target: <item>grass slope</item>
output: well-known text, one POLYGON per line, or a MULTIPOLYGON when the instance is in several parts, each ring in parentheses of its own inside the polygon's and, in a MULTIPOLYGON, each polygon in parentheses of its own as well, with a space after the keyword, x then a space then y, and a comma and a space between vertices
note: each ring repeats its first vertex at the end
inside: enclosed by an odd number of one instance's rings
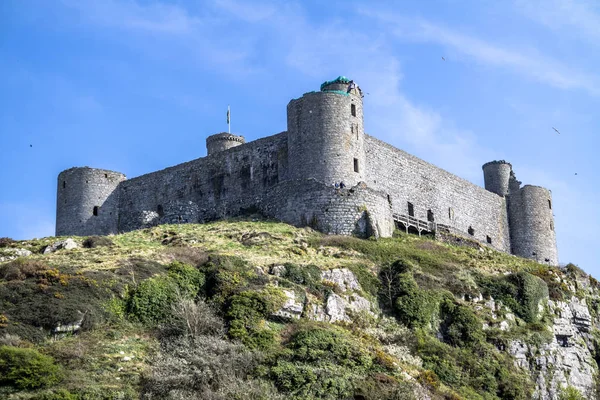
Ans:
MULTIPOLYGON (((534 387, 529 372, 518 369, 508 354, 498 350, 517 338, 536 345, 551 340, 548 312, 538 312, 538 304, 546 297, 564 301, 574 295, 597 299, 598 282, 572 265, 563 270, 490 250, 456 247, 401 233, 390 239, 370 240, 332 236, 271 221, 258 219, 223 221, 200 225, 165 225, 106 238, 74 238, 81 247, 42 255, 43 249, 59 239, 55 237, 25 241, 0 240, 0 257, 13 254, 13 249, 28 249, 34 254, 0 264, 0 396, 12 399, 195 399, 402 399, 421 398, 425 392, 434 399, 529 399, 534 387), (337 286, 320 280, 320 270, 347 268, 355 274, 362 288, 354 293, 372 301, 376 314, 352 314, 352 322, 330 323, 274 317, 274 313, 287 301, 284 290, 293 291, 301 302, 322 305, 331 293, 342 294, 337 286), (499 330, 499 323, 508 313, 516 316, 510 330, 499 330), (495 310, 482 306, 481 295, 504 304, 495 310), (279 276, 268 274, 273 265, 285 265, 285 273, 279 276), (69 333, 69 324, 80 324, 76 334, 69 333)), ((597 316, 598 302, 589 300, 592 315, 597 316)))

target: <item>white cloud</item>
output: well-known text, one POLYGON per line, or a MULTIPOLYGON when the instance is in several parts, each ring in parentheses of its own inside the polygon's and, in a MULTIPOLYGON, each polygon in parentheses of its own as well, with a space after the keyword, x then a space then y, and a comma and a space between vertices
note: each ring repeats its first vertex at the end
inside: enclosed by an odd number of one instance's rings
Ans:
POLYGON ((167 59, 178 65, 195 65, 202 68, 210 68, 227 74, 231 77, 244 77, 257 71, 249 63, 252 44, 248 38, 236 38, 223 34, 228 28, 225 20, 214 15, 210 15, 210 11, 202 9, 207 15, 192 15, 182 6, 156 2, 142 3, 132 0, 123 1, 107 0, 93 0, 85 1, 63 0, 64 5, 78 13, 79 25, 80 29, 89 29, 89 25, 108 29, 105 34, 117 34, 120 42, 140 50, 147 56, 162 60, 167 59))
POLYGON ((576 70, 556 60, 545 56, 533 48, 519 51, 494 44, 430 22, 420 18, 413 18, 389 13, 360 10, 362 14, 389 25, 394 35, 401 40, 416 41, 434 43, 445 47, 457 55, 455 60, 462 61, 461 56, 481 64, 506 69, 533 80, 561 89, 576 89, 585 91, 593 95, 600 95, 600 78, 596 75, 590 74, 576 70))
POLYGON ((515 4, 517 9, 530 18, 544 25, 553 30, 558 30, 572 37, 577 37, 596 45, 600 45, 600 3, 582 0, 515 0, 515 4))

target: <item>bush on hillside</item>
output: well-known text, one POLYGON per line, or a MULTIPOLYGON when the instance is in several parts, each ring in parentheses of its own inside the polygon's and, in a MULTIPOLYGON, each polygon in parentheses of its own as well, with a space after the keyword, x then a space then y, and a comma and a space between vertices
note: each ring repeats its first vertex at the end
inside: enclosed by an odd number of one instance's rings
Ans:
POLYGON ((42 261, 25 258, 18 258, 0 266, 0 279, 9 281, 16 280, 22 280, 36 276, 49 269, 49 266, 42 261))
POLYGON ((147 324, 154 324, 165 322, 171 313, 171 307, 179 297, 184 298, 195 299, 204 286, 205 280, 204 274, 194 267, 178 262, 172 262, 167 268, 169 274, 156 276, 142 281, 129 292, 125 304, 125 310, 129 317, 140 322, 147 324))
POLYGON ((397 296, 394 303, 394 310, 399 320, 404 324, 412 328, 421 328, 431 326, 435 321, 439 313, 439 305, 440 297, 435 291, 423 290, 419 288, 411 272, 406 272, 396 275, 395 289, 397 296))
POLYGON ((18 348, 7 346, 0 346, 0 385, 7 385, 12 386, 18 389, 34 389, 53 385, 57 383, 62 379, 63 375, 62 371, 59 365, 55 364, 51 357, 44 355, 33 349, 25 348, 18 348))
POLYGON ((478 284, 482 289, 484 295, 491 295, 495 300, 500 300, 518 316, 527 322, 533 323, 539 321, 539 313, 538 306, 543 299, 549 296, 548 287, 544 280, 527 272, 520 272, 518 273, 500 277, 480 276, 478 279, 478 284))
POLYGON ((265 349, 271 347, 274 343, 274 332, 264 327, 264 321, 284 304, 286 297, 280 289, 273 287, 267 287, 257 291, 245 291, 235 295, 230 298, 226 313, 229 327, 229 336, 233 338, 241 340, 244 344, 250 348, 256 348, 265 349))
POLYGON ((8 247, 14 243, 16 242, 12 239, 8 237, 1 237, 0 240, 0 248, 8 247))
POLYGON ((441 308, 441 312, 443 316, 443 321, 441 325, 441 332, 445 341, 453 346, 460 347, 471 347, 484 341, 485 335, 482 329, 482 322, 469 307, 458 304, 446 298, 442 303, 441 308))
POLYGON ((114 244, 112 240, 105 236, 91 236, 84 240, 82 245, 85 248, 110 247, 114 246, 114 244))

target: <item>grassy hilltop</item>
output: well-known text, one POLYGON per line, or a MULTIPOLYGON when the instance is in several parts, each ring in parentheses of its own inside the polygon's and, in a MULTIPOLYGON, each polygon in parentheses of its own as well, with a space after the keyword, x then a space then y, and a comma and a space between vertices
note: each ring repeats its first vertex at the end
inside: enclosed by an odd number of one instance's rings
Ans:
MULTIPOLYGON (((10 257, 18 249, 32 251, 31 255, 0 262, 0 397, 11 399, 226 399, 531 399, 535 388, 535 371, 517 366, 508 349, 515 340, 537 349, 554 340, 552 310, 543 304, 549 299, 555 302, 585 299, 596 326, 600 308, 599 283, 572 264, 561 270, 484 248, 456 247, 398 232, 392 239, 369 240, 325 235, 314 231, 266 220, 231 220, 199 225, 167 225, 107 237, 73 238, 80 247, 43 254, 44 249, 64 237, 17 241, 0 238, 0 257, 10 257)), ((580 399, 584 394, 565 384, 560 393, 561 399, 580 399)), ((594 327, 589 337, 599 338, 594 327)))

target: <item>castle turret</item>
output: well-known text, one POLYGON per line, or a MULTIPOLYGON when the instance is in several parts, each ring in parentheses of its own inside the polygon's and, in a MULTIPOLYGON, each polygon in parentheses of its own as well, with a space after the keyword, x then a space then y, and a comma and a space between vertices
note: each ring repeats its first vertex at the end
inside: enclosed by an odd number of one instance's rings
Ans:
POLYGON ((117 187, 119 183, 126 179, 125 175, 113 171, 83 167, 81 168, 71 168, 60 173, 58 177, 57 199, 56 236, 73 235, 83 236, 88 235, 104 235, 118 232, 118 192, 117 187))
POLYGON ((558 264, 557 248, 553 214, 551 192, 543 187, 526 185, 516 192, 509 195, 508 200, 508 210, 512 253, 518 256, 536 260, 539 262, 554 265, 558 264))
POLYGON ((503 160, 498 161, 492 161, 483 165, 485 189, 501 196, 505 196, 509 194, 510 185, 512 173, 512 168, 511 164, 503 160))
POLYGON ((211 155, 246 143, 244 137, 223 132, 207 137, 206 141, 207 151, 207 155, 211 155))
POLYGON ((340 75, 337 79, 321 84, 321 92, 311 92, 304 94, 301 98, 292 100, 287 106, 288 146, 290 179, 300 179, 313 178, 328 185, 343 182, 350 187, 361 181, 366 181, 362 95, 359 87, 352 81, 340 75))

